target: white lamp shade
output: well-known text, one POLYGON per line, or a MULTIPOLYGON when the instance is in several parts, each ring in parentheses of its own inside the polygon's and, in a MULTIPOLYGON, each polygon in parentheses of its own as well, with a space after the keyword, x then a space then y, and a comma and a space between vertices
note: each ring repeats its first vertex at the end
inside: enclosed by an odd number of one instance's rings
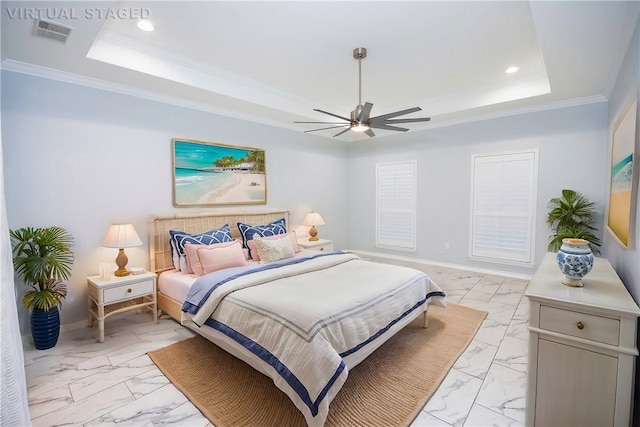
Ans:
POLYGON ((132 224, 116 224, 111 226, 101 246, 113 248, 124 248, 138 246, 143 244, 135 229, 132 224))
POLYGON ((306 215, 304 219, 303 224, 308 226, 323 225, 325 224, 325 222, 319 213, 315 212, 311 212, 306 215))

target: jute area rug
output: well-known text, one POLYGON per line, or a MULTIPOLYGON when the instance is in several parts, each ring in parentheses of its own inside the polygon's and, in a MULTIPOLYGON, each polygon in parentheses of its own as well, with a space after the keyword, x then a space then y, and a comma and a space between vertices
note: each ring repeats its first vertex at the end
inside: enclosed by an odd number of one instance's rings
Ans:
MULTIPOLYGON (((429 328, 423 329, 421 316, 398 333, 357 366, 350 371, 346 383, 331 404, 326 426, 408 426, 438 387, 450 369, 474 337, 487 313, 455 304, 449 304, 446 309, 434 306, 429 308, 429 328)), ((178 389, 217 427, 257 426, 261 427, 306 426, 304 418, 285 394, 275 387, 270 379, 200 336, 196 336, 149 353, 150 358, 178 389)))

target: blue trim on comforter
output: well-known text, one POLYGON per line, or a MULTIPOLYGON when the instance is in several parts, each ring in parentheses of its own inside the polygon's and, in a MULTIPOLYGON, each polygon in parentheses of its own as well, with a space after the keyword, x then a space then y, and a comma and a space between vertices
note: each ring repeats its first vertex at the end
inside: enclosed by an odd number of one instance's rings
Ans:
MULTIPOLYGON (((319 404, 326 396, 329 390, 346 367, 344 361, 342 361, 333 376, 325 386, 316 400, 312 401, 306 388, 294 374, 274 355, 259 344, 225 324, 210 318, 204 323, 217 330, 237 342, 266 363, 274 368, 279 375, 286 381, 310 410, 313 416, 317 416, 319 404)), ((368 339, 351 349, 339 354, 343 358, 357 351, 366 345, 377 339, 394 325, 427 302, 430 298, 438 296, 445 297, 445 292, 436 291, 428 293, 425 298, 417 303, 368 339)))
POLYGON ((263 265, 257 266, 246 266, 230 268, 214 272, 203 276, 196 280, 191 287, 183 304, 181 311, 195 314, 208 298, 212 292, 224 284, 237 278, 256 272, 264 271, 283 266, 297 264, 312 259, 339 254, 346 254, 342 251, 335 251, 333 252, 323 252, 316 254, 286 259, 263 265))
POLYGON ((390 323, 368 339, 351 349, 339 354, 343 358, 351 354, 356 352, 368 344, 373 341, 386 332, 394 325, 407 316, 416 309, 420 307, 428 301, 432 297, 438 296, 445 297, 446 295, 444 292, 436 291, 428 294, 423 300, 418 302, 412 307, 390 323))
POLYGON ((306 388, 298 378, 273 354, 256 342, 230 327, 216 320, 210 318, 204 323, 224 334, 240 344, 263 361, 275 369, 276 371, 298 395, 305 404, 310 410, 312 415, 316 416, 318 412, 319 403, 323 400, 331 387, 346 367, 344 361, 341 362, 333 376, 325 386, 315 401, 312 401, 306 388))

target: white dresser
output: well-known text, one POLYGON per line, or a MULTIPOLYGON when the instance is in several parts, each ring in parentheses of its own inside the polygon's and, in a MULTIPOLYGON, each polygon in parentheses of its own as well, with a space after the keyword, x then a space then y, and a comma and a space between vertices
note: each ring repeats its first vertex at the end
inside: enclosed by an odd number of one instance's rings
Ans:
POLYGON ((530 300, 528 379, 526 407, 526 426, 630 426, 634 383, 635 358, 638 354, 636 343, 636 326, 640 310, 607 260, 596 257, 593 269, 583 280, 584 288, 567 287, 561 283, 563 276, 556 263, 556 253, 546 253, 525 294, 530 300))

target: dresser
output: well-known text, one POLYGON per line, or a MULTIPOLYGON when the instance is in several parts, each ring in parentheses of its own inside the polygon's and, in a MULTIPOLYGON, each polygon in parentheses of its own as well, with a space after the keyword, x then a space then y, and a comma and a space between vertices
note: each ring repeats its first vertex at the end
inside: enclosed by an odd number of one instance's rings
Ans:
POLYGON ((584 288, 568 287, 562 284, 563 275, 556 264, 556 253, 546 253, 525 293, 530 302, 528 376, 526 408, 526 426, 629 426, 631 419, 635 358, 638 354, 636 343, 636 326, 640 310, 607 260, 596 257, 592 271, 583 280, 584 288))

